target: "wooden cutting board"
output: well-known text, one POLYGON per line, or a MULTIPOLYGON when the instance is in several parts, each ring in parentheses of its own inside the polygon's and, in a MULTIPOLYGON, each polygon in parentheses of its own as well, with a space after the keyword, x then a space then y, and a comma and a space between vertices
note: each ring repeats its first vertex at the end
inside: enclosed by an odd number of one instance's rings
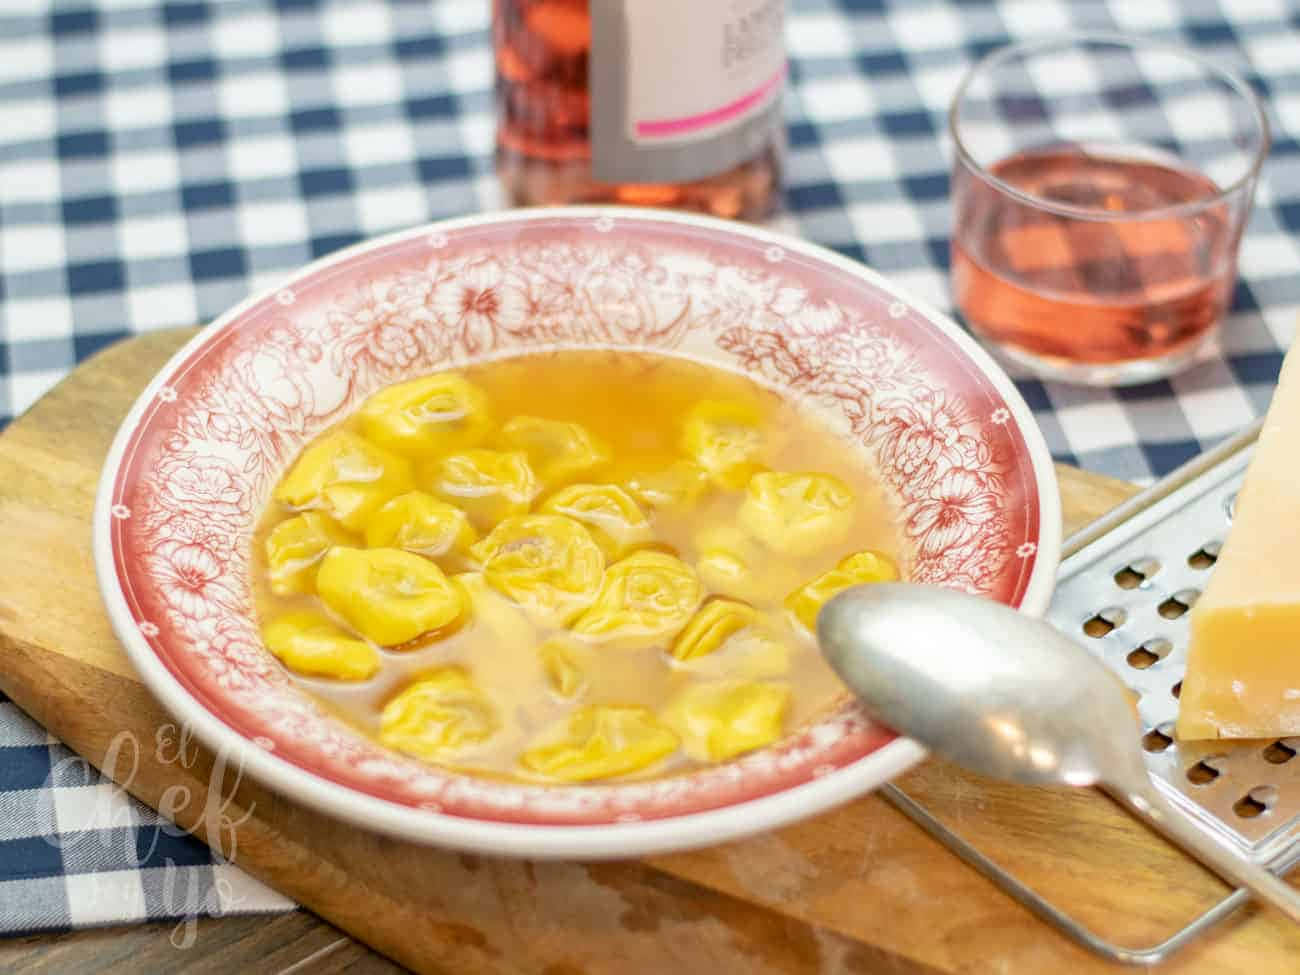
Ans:
MULTIPOLYGON (((778 832, 697 852, 608 864, 533 863, 455 854, 373 835, 292 804, 259 784, 243 779, 224 808, 226 822, 235 822, 236 863, 391 958, 421 972, 586 975, 605 973, 1092 972, 1112 969, 1036 921, 878 798, 867 797, 778 832)), ((98 766, 116 735, 127 730, 144 744, 129 791, 156 808, 166 788, 187 785, 194 797, 175 818, 210 841, 200 820, 213 762, 193 743, 190 764, 161 762, 151 743, 170 719, 138 682, 100 607, 89 544, 93 493, 111 437, 139 389, 191 332, 166 332, 130 339, 89 360, 0 436, 0 688, 57 736, 98 766)), ((1037 887, 1107 934, 1138 946, 1158 941, 1221 895, 1223 887, 1091 792, 1008 787, 978 780, 931 760, 902 779, 905 789, 1037 887)), ((1252 911, 1162 968, 1170 972, 1258 973, 1294 971, 1300 957, 1300 930, 1265 911, 1252 911)), ((1060 468, 1068 531, 1078 527, 1132 493, 1127 484, 1060 468)))

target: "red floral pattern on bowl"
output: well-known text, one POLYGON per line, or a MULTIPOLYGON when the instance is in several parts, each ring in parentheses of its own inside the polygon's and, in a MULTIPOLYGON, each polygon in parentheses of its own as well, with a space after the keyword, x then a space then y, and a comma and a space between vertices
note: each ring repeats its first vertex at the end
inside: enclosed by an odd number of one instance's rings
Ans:
POLYGON ((305 443, 382 385, 478 359, 577 344, 647 348, 699 358, 745 372, 817 409, 853 449, 866 452, 897 499, 913 549, 908 578, 978 592, 1037 613, 1045 607, 1059 550, 1059 515, 1051 463, 1027 408, 1006 378, 955 325, 909 300, 872 272, 818 248, 758 230, 691 217, 610 209, 526 211, 448 222, 388 237, 315 263, 278 291, 248 301, 209 328, 162 370, 124 423, 104 471, 95 523, 97 564, 112 622, 150 687, 203 737, 290 794, 366 825, 450 845, 532 855, 616 855, 712 842, 805 815, 870 788, 919 759, 921 748, 868 721, 853 706, 776 744, 721 766, 663 780, 580 786, 544 786, 490 781, 436 769, 388 750, 327 715, 293 683, 261 645, 250 607, 248 551, 253 525, 278 477, 305 443))

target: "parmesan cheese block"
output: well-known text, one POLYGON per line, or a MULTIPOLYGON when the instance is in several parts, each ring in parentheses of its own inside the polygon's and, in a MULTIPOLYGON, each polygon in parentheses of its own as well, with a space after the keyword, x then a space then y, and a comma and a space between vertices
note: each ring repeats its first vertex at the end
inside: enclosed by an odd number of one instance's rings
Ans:
POLYGON ((1258 444, 1236 502, 1232 526, 1206 588, 1190 614, 1191 633, 1187 669, 1181 693, 1177 735, 1180 739, 1233 738, 1266 738, 1300 735, 1300 352, 1293 350, 1287 358, 1258 444))

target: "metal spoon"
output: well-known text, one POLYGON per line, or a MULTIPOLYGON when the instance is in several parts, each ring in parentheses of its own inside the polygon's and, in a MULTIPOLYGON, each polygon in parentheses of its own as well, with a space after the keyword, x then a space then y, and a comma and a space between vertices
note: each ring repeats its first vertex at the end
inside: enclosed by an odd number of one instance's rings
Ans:
POLYGON ((1098 785, 1224 879, 1247 889, 1300 922, 1300 892, 1262 867, 1236 856, 1175 811, 1153 788, 1139 751, 1136 709, 1121 682, 1106 666, 1049 624, 992 601, 941 588, 903 583, 857 586, 832 598, 819 613, 817 630, 823 655, 874 718, 974 772, 1024 784, 1098 785))

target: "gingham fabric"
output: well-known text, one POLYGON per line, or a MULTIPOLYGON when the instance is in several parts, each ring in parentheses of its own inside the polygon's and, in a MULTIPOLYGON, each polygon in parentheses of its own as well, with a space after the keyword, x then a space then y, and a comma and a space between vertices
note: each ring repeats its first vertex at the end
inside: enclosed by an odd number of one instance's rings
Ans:
MULTIPOLYGON (((137 801, 49 735, 11 702, 0 696, 0 933, 58 930, 145 920, 174 920, 178 926, 170 935, 179 948, 193 935, 184 921, 199 916, 291 910, 292 902, 270 890, 137 801)), ((121 746, 119 768, 130 768, 130 745, 121 746)), ((237 861, 238 848, 226 850, 237 861)))
MULTIPOLYGON (((205 321, 313 258, 374 234, 425 220, 500 206, 491 161, 494 122, 487 0, 142 2, 81 3, 5 0, 0 5, 0 423, 22 411, 85 356, 130 333, 205 321)), ((1268 99, 1276 139, 1241 252, 1241 279, 1220 348, 1178 378, 1128 390, 1089 390, 1016 377, 1059 460, 1141 482, 1168 470, 1246 424, 1266 406, 1300 301, 1300 144, 1300 7, 1292 0, 967 0, 790 0, 785 211, 774 224, 869 263, 945 309, 949 210, 945 110, 970 60, 1004 42, 1074 29, 1119 30, 1179 41, 1243 71, 1268 99)), ((0 705, 0 930, 13 931, 287 905, 77 765, 8 702, 0 705)))

